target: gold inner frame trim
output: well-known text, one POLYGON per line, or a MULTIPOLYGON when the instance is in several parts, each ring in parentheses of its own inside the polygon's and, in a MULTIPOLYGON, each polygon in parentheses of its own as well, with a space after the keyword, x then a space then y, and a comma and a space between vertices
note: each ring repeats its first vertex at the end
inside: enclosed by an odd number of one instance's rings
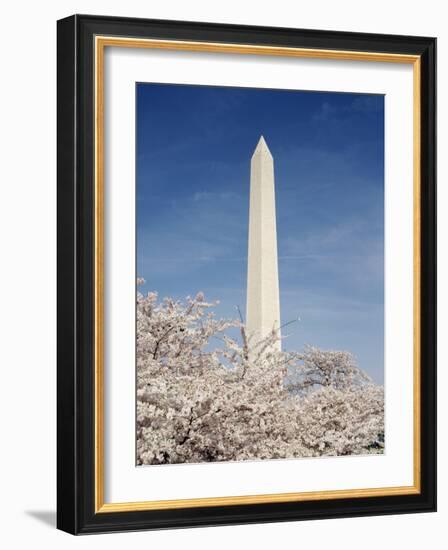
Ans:
POLYGON ((421 364, 420 331, 421 299, 420 295, 421 265, 421 215, 420 208, 421 186, 421 100, 420 96, 421 78, 421 56, 375 52, 368 52, 299 48, 189 41, 128 38, 109 36, 96 36, 94 45, 95 65, 95 227, 95 304, 94 387, 95 405, 94 445, 95 453, 94 482, 95 490, 94 503, 95 513, 101 513, 155 510, 270 503, 292 502, 419 494, 421 490, 421 435, 420 412, 421 402, 420 374, 421 364), (407 486, 252 495, 153 501, 104 503, 104 53, 106 47, 146 48, 169 50, 310 58, 317 59, 400 63, 413 64, 413 257, 413 332, 414 338, 413 363, 413 462, 413 485, 407 486))

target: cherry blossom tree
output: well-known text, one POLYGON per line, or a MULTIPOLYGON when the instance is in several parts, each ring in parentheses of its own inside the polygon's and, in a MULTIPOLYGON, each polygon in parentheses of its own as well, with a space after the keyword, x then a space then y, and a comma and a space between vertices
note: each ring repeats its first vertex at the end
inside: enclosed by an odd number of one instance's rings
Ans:
POLYGON ((357 364, 352 354, 346 351, 322 350, 312 346, 307 345, 302 354, 295 354, 300 363, 289 370, 288 375, 289 390, 301 395, 313 389, 319 388, 330 387, 341 390, 347 389, 354 386, 361 386, 365 384, 372 384, 372 380, 357 364))
POLYGON ((383 388, 375 385, 356 365, 352 356, 345 352, 326 352, 308 346, 302 354, 278 351, 273 344, 279 337, 276 331, 257 343, 248 338, 242 320, 216 320, 212 310, 215 304, 206 302, 202 292, 182 303, 169 298, 159 301, 156 292, 137 295, 137 464, 151 464, 283 458, 330 455, 362 454, 382 452, 384 438, 383 388), (240 339, 229 337, 229 329, 240 330, 240 339))

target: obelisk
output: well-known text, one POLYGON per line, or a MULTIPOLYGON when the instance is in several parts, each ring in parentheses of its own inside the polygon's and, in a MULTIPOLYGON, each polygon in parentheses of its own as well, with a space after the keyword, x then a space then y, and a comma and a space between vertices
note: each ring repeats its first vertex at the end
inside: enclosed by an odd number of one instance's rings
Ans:
MULTIPOLYGON (((280 332, 280 311, 277 243, 275 194, 274 181, 274 167, 273 158, 262 135, 251 159, 249 225, 248 252, 246 329, 252 345, 269 334, 274 330, 280 332)), ((275 345, 275 349, 281 350, 281 344, 279 339, 275 345)))

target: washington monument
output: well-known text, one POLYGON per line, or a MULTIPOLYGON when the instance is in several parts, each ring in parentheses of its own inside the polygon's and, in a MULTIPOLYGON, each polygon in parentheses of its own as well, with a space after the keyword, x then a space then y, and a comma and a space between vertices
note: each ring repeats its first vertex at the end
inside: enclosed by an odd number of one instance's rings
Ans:
MULTIPOLYGON (((252 338, 252 343, 256 342, 270 334, 274 330, 280 330, 280 312, 278 266, 275 196, 274 181, 274 168, 273 157, 262 135, 251 159, 249 221, 247 293, 246 325, 248 336, 252 338)), ((281 343, 279 339, 275 345, 276 349, 281 350, 281 343)))

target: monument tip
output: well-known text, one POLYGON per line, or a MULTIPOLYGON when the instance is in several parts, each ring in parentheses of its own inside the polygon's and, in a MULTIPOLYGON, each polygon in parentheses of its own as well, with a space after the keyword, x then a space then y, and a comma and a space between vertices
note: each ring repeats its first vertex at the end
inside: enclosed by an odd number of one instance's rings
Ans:
POLYGON ((260 137, 257 145, 254 152, 254 155, 261 152, 268 153, 271 157, 272 155, 266 142, 263 135, 260 135, 260 137))

